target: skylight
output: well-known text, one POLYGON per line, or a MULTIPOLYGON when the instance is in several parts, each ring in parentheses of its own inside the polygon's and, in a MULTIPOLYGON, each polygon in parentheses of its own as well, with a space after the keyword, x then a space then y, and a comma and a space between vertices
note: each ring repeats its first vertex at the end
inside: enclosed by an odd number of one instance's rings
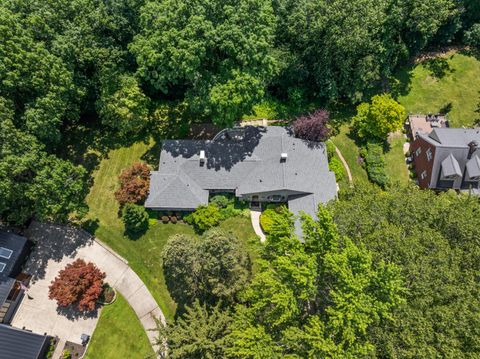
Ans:
POLYGON ((3 272, 6 266, 6 264, 1 262, 0 263, 0 273, 3 272))
POLYGON ((0 256, 1 258, 10 259, 11 256, 13 252, 12 250, 2 247, 0 247, 0 256))

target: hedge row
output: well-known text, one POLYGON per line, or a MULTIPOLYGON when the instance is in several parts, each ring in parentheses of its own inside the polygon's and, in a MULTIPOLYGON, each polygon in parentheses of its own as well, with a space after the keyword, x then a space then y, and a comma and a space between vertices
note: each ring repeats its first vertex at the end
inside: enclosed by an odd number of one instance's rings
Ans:
POLYGON ((385 166, 385 159, 383 154, 383 150, 382 146, 376 143, 368 143, 365 148, 362 148, 361 152, 361 156, 364 158, 366 171, 371 182, 375 183, 384 189, 389 182, 389 178, 386 173, 385 166))

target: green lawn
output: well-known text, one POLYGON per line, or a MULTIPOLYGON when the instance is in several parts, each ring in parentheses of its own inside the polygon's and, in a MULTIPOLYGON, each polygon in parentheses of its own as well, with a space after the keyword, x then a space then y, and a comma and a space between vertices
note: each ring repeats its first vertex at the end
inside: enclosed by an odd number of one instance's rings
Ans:
MULTIPOLYGON (((340 127, 339 132, 337 135, 331 138, 333 142, 338 148, 342 154, 349 166, 352 176, 354 184, 363 182, 368 181, 367 173, 363 168, 358 162, 359 153, 359 149, 356 144, 354 140, 349 137, 349 128, 347 124, 345 124, 340 127)), ((348 183, 348 179, 346 179, 346 183, 348 183)))
POLYGON ((408 184, 409 180, 409 174, 407 166, 405 162, 405 157, 403 151, 403 146, 405 142, 404 134, 398 133, 389 138, 389 142, 390 148, 385 154, 386 168, 386 172, 392 182, 393 183, 408 184))
POLYGON ((93 335, 85 358, 88 359, 106 359, 129 358, 143 359, 148 357, 153 358, 154 354, 144 330, 134 311, 123 297, 117 293, 117 300, 111 305, 105 306, 102 310, 99 321, 93 335))
MULTIPOLYGON (((87 218, 93 223, 86 227, 97 237, 126 259, 131 267, 140 277, 149 289, 168 319, 172 319, 175 313, 176 305, 168 293, 163 274, 161 259, 161 251, 170 236, 177 233, 195 236, 192 226, 179 223, 175 224, 168 224, 158 223, 150 227, 143 236, 135 240, 130 239, 124 235, 124 225, 118 216, 119 206, 114 197, 114 193, 118 185, 118 176, 122 170, 140 159, 150 149, 149 145, 138 143, 130 147, 111 151, 108 156, 100 163, 99 167, 94 173, 94 182, 87 199, 90 210, 87 218)), ((221 227, 231 230, 241 239, 245 242, 253 258, 256 256, 255 234, 248 218, 230 218, 221 224, 221 227)))
POLYGON ((480 117, 475 111, 480 100, 480 61, 473 57, 451 52, 445 55, 445 75, 438 77, 434 76, 428 62, 423 62, 411 68, 406 68, 399 72, 397 77, 400 82, 397 90, 399 102, 403 104, 409 113, 435 113, 447 105, 451 103, 451 109, 448 115, 452 127, 472 126, 475 119, 480 117))

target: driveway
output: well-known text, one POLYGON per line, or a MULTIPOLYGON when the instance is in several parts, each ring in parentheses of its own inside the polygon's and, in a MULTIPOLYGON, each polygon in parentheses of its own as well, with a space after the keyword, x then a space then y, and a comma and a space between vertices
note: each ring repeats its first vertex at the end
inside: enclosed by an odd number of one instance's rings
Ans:
POLYGON ((149 330, 156 327, 152 315, 164 321, 164 317, 156 302, 142 281, 128 265, 127 261, 122 258, 102 243, 96 240, 83 230, 69 226, 33 222, 25 235, 37 243, 34 252, 23 270, 33 276, 30 286, 12 322, 13 326, 28 329, 38 333, 46 333, 76 343, 80 343, 80 336, 84 333, 92 336, 99 317, 99 311, 86 316, 80 315, 70 310, 62 310, 58 308, 55 301, 48 299, 48 287, 59 271, 68 264, 79 258, 95 263, 100 269, 106 273, 106 281, 124 296, 136 313, 142 324, 151 343, 155 350, 155 333, 149 330))

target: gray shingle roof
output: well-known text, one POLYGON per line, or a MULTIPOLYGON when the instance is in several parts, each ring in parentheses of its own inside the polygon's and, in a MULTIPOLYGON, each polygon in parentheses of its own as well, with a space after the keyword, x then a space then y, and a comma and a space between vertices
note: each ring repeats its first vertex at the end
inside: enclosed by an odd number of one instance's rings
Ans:
POLYGON ((146 207, 160 209, 191 209, 208 202, 208 190, 235 190, 237 196, 248 194, 281 190, 287 190, 293 193, 312 195, 293 199, 289 205, 290 210, 295 213, 301 210, 314 215, 318 203, 333 199, 336 195, 335 175, 329 169, 324 143, 309 142, 293 137, 285 127, 270 127, 246 127, 244 141, 222 140, 214 141, 170 140, 163 142, 158 171, 152 172, 149 197, 145 203, 146 207), (199 154, 201 150, 205 151, 207 161, 201 166, 199 154), (288 153, 288 158, 284 163, 280 159, 281 153, 288 153))
POLYGON ((475 140, 480 143, 480 129, 478 128, 471 129, 455 128, 439 128, 434 130, 427 136, 444 146, 455 147, 466 147, 471 141, 475 140))
POLYGON ((0 278, 0 308, 2 307, 15 283, 15 279, 7 277, 2 277, 4 278, 0 278))
POLYGON ((48 342, 48 337, 46 336, 37 334, 11 327, 6 325, 0 324, 0 358, 5 359, 11 358, 20 359, 35 359, 40 358, 48 342))
POLYGON ((451 154, 443 160, 441 166, 442 164, 442 172, 443 176, 447 177, 456 176, 462 176, 462 171, 458 162, 453 155, 454 154, 451 154))
POLYGON ((479 177, 480 175, 480 158, 476 154, 472 156, 472 157, 466 164, 468 175, 471 177, 479 177))
POLYGON ((13 233, 0 230, 0 247, 3 247, 12 251, 12 254, 9 259, 0 257, 0 263, 4 263, 5 265, 4 271, 0 273, 0 279, 7 277, 11 275, 13 270, 18 266, 18 261, 22 260, 21 255, 27 242, 27 239, 21 236, 19 236, 13 233))

